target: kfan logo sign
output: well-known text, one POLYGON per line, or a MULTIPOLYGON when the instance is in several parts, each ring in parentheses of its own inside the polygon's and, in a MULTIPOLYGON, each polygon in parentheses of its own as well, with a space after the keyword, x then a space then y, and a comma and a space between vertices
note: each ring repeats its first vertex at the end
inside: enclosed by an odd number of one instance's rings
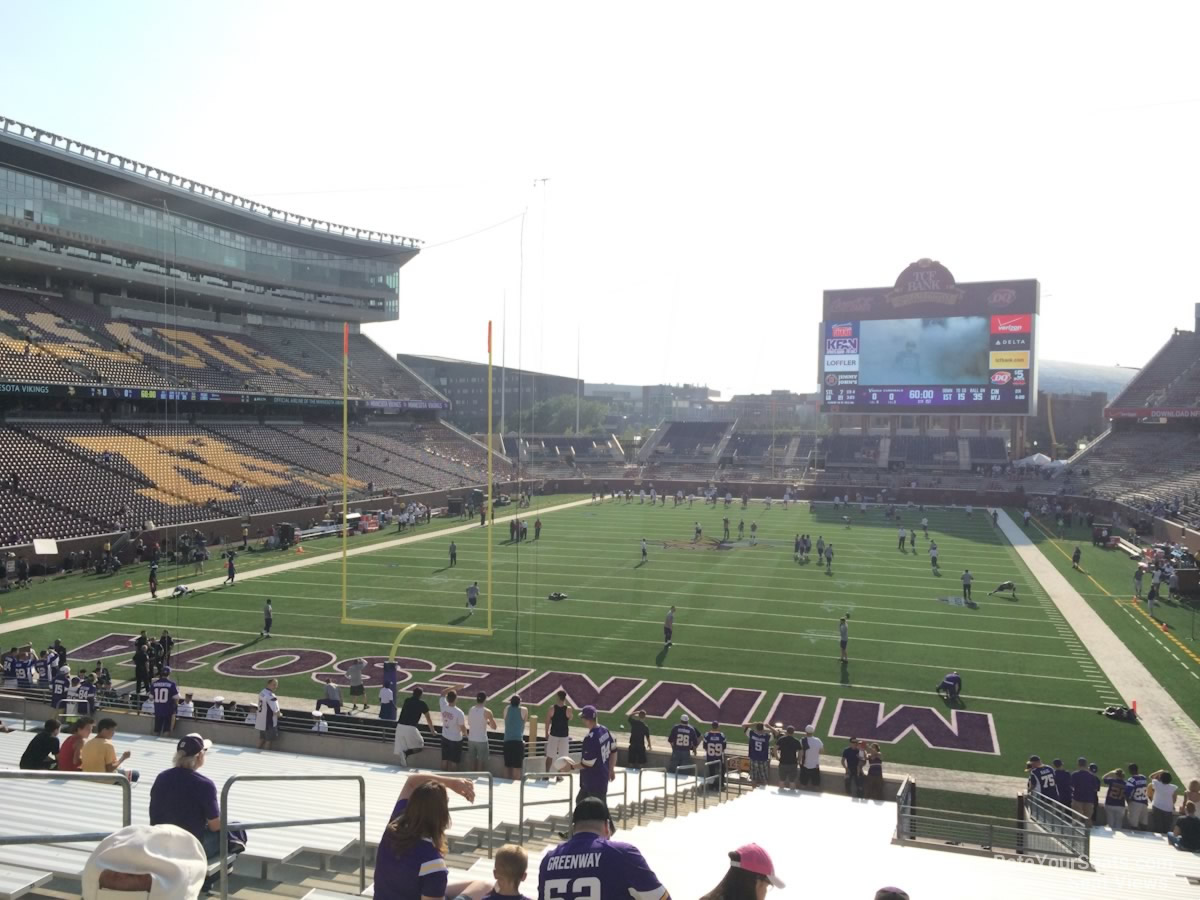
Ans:
MULTIPOLYGON (((568 702, 577 709, 590 704, 606 715, 644 707, 648 716, 663 719, 686 713, 695 721, 739 727, 756 721, 781 722, 799 727, 819 723, 827 698, 820 696, 782 692, 769 699, 765 690, 732 687, 716 698, 694 684, 614 675, 599 685, 585 674, 559 671, 538 672, 530 668, 459 662, 439 667, 426 659, 397 657, 397 691, 418 687, 438 695, 452 686, 464 697, 483 692, 492 698, 504 698, 515 692, 532 708, 548 704, 559 690, 566 691, 568 702)), ((838 699, 827 732, 831 736, 894 744, 910 736, 935 749, 998 755, 1000 751, 993 718, 987 713, 952 710, 948 717, 936 708, 903 704, 888 709, 882 701, 838 699)), ((350 683, 346 672, 354 658, 339 660, 331 652, 309 648, 272 648, 219 657, 212 670, 227 677, 257 680, 307 675, 321 685, 327 677, 344 687, 350 683)), ((217 641, 199 643, 179 638, 170 661, 175 676, 196 670, 237 644, 217 641)), ((135 635, 112 633, 72 650, 71 658, 87 662, 119 656, 127 658, 113 668, 133 668, 131 657, 135 635)), ((386 656, 364 656, 363 681, 368 686, 381 686, 386 656)))

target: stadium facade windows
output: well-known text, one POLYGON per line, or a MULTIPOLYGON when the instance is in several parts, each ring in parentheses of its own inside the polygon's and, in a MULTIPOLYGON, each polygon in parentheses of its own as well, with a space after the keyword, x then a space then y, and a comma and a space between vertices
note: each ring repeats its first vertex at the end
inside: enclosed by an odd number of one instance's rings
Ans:
POLYGON ((122 247, 153 260, 170 259, 175 265, 192 265, 208 271, 227 270, 232 276, 287 286, 303 286, 316 290, 394 291, 398 283, 395 263, 388 260, 348 257, 313 249, 264 240, 248 234, 217 228, 184 216, 100 194, 79 190, 66 184, 0 167, 0 211, 6 217, 67 230, 80 239, 115 248, 122 247))

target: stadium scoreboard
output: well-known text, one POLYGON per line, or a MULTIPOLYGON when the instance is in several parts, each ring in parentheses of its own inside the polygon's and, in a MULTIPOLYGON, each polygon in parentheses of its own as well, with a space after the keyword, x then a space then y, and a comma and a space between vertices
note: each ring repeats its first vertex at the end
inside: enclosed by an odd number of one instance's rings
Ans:
POLYGON ((824 291, 818 355, 823 413, 938 412, 952 414, 1036 415, 1037 380, 1036 345, 1039 287, 1036 279, 958 284, 945 266, 931 260, 921 260, 907 267, 891 288, 824 291))

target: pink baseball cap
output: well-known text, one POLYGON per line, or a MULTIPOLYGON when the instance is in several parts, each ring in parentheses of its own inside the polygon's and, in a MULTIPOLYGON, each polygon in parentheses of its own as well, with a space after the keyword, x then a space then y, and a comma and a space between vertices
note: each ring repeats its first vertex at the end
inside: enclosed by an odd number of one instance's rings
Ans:
POLYGON ((764 849, 755 843, 750 843, 739 848, 736 852, 739 859, 731 862, 731 866, 766 877, 774 887, 781 888, 785 886, 783 881, 776 876, 773 864, 770 857, 764 849))

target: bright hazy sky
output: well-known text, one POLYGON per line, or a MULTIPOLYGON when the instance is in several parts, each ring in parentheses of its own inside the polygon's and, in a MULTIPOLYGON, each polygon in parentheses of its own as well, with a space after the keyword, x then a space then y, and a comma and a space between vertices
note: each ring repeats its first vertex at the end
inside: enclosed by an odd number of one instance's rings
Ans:
POLYGON ((1141 366, 1175 327, 1192 328, 1200 189, 1199 5, 1192 3, 545 3, 66 2, 4 5, 0 113, 297 213, 422 238, 429 248, 402 271, 400 320, 367 331, 390 350, 483 359, 487 318, 500 322, 507 293, 507 362, 573 375, 579 331, 584 379, 627 383, 706 382, 724 393, 816 388, 816 333, 822 289, 891 284, 908 262, 924 256, 942 261, 960 281, 1036 277, 1042 285, 1042 357, 1141 366), (525 212, 523 309, 520 303, 521 213, 525 212), (506 220, 505 224, 441 247, 437 245, 506 220))

